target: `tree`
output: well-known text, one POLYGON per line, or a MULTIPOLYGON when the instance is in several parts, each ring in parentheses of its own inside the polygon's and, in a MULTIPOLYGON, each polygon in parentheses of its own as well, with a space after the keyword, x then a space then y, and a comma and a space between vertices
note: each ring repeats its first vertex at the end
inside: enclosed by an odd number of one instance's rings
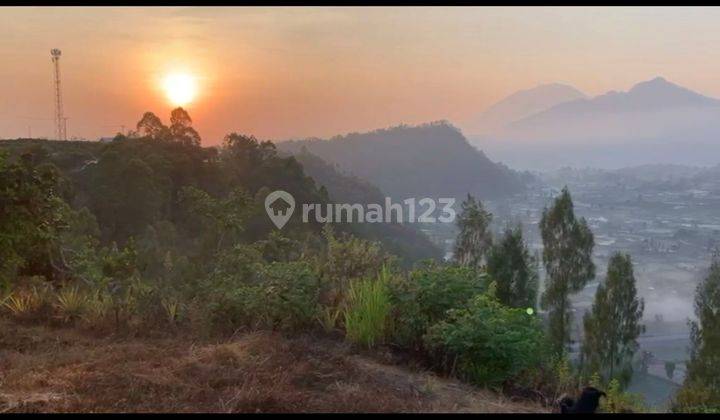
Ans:
POLYGON ((562 353, 570 340, 571 308, 568 294, 580 291, 595 276, 595 266, 592 260, 592 252, 594 245, 594 238, 584 218, 577 220, 574 214, 572 199, 566 186, 550 209, 545 209, 540 223, 540 227, 544 248, 542 257, 547 277, 545 291, 542 297, 541 306, 548 311, 549 335, 552 348, 558 354, 562 353))
POLYGON ((490 277, 496 284, 496 298, 502 303, 508 306, 522 308, 535 307, 537 292, 537 273, 535 259, 531 256, 523 239, 521 226, 512 229, 508 227, 499 243, 493 245, 490 249, 487 259, 487 271, 490 277))
POLYGON ((0 153, 0 288, 7 287, 17 274, 43 275, 48 279, 53 279, 56 270, 52 267, 50 256, 51 249, 65 223, 62 219, 62 214, 65 204, 59 194, 60 176, 56 167, 50 163, 36 164, 34 156, 30 153, 24 153, 17 162, 7 163, 4 156, 0 153))
POLYGON ((493 216, 485 210, 481 202, 476 200, 472 195, 468 194, 467 198, 462 204, 460 216, 458 215, 456 224, 459 230, 455 245, 454 253, 454 257, 457 262, 462 265, 477 268, 481 266, 486 252, 492 244, 492 238, 489 226, 493 216))
POLYGON ((201 142, 200 134, 192 127, 192 120, 188 112, 181 107, 179 107, 171 111, 170 122, 170 127, 165 126, 160 119, 153 112, 146 112, 136 126, 137 133, 155 140, 171 141, 191 146, 200 146, 201 142))
POLYGON ((224 198, 216 199, 204 191, 194 187, 189 186, 183 188, 180 193, 180 201, 192 220, 196 222, 196 230, 201 233, 202 250, 212 250, 216 253, 223 249, 225 245, 233 245, 240 241, 239 235, 243 232, 247 214, 247 208, 251 198, 241 189, 234 190, 224 198))
POLYGON ((691 399, 694 390, 701 389, 708 395, 705 401, 696 401, 694 405, 702 405, 716 409, 720 408, 720 256, 715 255, 707 277, 697 286, 694 304, 696 319, 689 322, 691 333, 690 360, 687 365, 687 373, 679 399, 691 399))
POLYGON ((167 140, 170 136, 170 131, 154 113, 150 112, 145 112, 143 116, 136 126, 137 132, 141 135, 149 137, 155 140, 167 140))
POLYGON ((644 301, 638 297, 631 259, 629 255, 617 252, 609 260, 606 281, 598 286, 591 312, 586 313, 583 320, 584 330, 584 339, 582 349, 582 358, 584 367, 589 374, 598 373, 607 382, 616 378, 622 385, 627 385, 632 375, 632 360, 639 347, 637 339, 644 330, 644 326, 640 323, 644 309, 644 301))
POLYGON ((169 128, 173 141, 187 145, 200 147, 201 139, 197 131, 192 126, 192 120, 186 110, 181 107, 172 110, 170 120, 171 124, 169 128))

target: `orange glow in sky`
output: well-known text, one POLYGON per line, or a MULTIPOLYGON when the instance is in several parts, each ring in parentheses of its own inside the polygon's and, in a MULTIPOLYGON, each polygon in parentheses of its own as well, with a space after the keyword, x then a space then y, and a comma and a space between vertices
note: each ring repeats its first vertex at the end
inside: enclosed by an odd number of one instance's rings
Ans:
POLYGON ((152 111, 168 124, 170 109, 185 104, 205 145, 219 144, 225 134, 233 131, 271 140, 311 137, 324 137, 403 124, 415 124, 445 119, 465 130, 472 130, 473 123, 488 106, 519 90, 554 82, 569 84, 590 95, 627 89, 638 82, 659 76, 709 96, 720 97, 720 59, 715 52, 720 42, 720 8, 656 8, 484 7, 456 8, 428 7, 399 8, 389 7, 183 7, 54 7, 50 8, 0 7, 0 138, 53 136, 53 112, 51 48, 60 48, 64 111, 68 121, 68 136, 95 139, 134 127, 145 111, 152 111))

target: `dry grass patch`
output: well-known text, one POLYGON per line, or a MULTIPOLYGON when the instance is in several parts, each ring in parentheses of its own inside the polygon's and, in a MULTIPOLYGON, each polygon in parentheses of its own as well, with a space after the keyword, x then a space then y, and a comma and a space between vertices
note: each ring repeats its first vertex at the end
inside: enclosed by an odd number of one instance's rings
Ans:
POLYGON ((514 403, 494 394, 420 372, 412 372, 355 354, 344 343, 309 336, 290 339, 270 332, 245 334, 223 343, 201 342, 185 338, 97 338, 73 330, 21 325, 0 319, 0 412, 321 412, 507 411, 544 411, 539 406, 514 403))

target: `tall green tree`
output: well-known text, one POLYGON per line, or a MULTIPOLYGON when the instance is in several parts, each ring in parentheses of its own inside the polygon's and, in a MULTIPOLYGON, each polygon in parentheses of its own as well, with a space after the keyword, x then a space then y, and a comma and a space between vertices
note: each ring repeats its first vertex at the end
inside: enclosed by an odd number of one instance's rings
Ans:
POLYGON ((644 308, 644 301, 638 297, 631 256, 617 252, 609 260, 606 281, 598 286, 591 312, 587 312, 583 320, 584 332, 584 339, 582 347, 582 356, 583 366, 588 374, 598 373, 607 382, 616 378, 623 386, 628 383, 632 375, 632 358, 639 348, 637 339, 644 330, 644 325, 641 324, 644 308))
POLYGON ((594 245, 594 237, 584 218, 579 219, 575 217, 572 199, 566 186, 555 200, 552 207, 544 210, 540 225, 540 229, 544 247, 542 256, 546 274, 546 285, 541 301, 541 306, 548 311, 549 336, 553 351, 559 354, 564 352, 570 340, 570 328, 572 319, 569 295, 580 291, 595 275, 595 266, 592 260, 592 252, 594 245))
POLYGON ((690 360, 687 365, 687 372, 683 387, 678 396, 680 402, 686 406, 681 408, 685 411, 696 408, 720 410, 720 258, 717 254, 713 259, 708 276, 697 286, 694 305, 696 319, 689 322, 691 333, 690 360))
POLYGON ((480 201, 475 199, 472 195, 468 194, 466 199, 461 206, 461 213, 458 215, 456 223, 459 231, 455 244, 454 251, 454 258, 456 262, 463 266, 476 267, 480 267, 483 263, 484 256, 492 244, 492 236, 489 226, 492 220, 492 214, 486 211, 480 201))
POLYGON ((522 228, 518 226, 514 228, 507 227, 500 241, 491 247, 487 259, 487 272, 496 285, 495 297, 502 303, 508 306, 522 308, 535 307, 537 294, 537 269, 535 259, 531 256, 523 239, 522 228))
POLYGON ((24 153, 17 162, 7 162, 5 156, 0 153, 0 287, 7 287, 17 274, 32 275, 42 275, 49 279, 53 279, 55 273, 50 260, 51 249, 65 223, 61 217, 64 203, 58 192, 60 176, 56 167, 48 163, 36 164, 32 153, 24 153))

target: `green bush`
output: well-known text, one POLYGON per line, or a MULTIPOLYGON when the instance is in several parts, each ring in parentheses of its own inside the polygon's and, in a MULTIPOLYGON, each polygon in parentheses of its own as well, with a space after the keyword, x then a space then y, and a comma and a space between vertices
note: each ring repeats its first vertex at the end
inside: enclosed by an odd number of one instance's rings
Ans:
POLYGON ((306 328, 312 325, 318 314, 319 279, 308 264, 301 262, 282 263, 276 262, 270 264, 257 266, 256 278, 250 283, 240 283, 213 296, 210 305, 210 321, 214 326, 222 329, 246 327, 255 328, 267 328, 288 331, 306 328))
POLYGON ((505 307, 494 299, 485 295, 477 295, 467 309, 450 310, 448 318, 431 326, 425 338, 426 344, 435 362, 443 369, 463 379, 478 385, 497 386, 529 369, 535 368, 542 362, 542 354, 539 350, 545 342, 540 323, 537 317, 528 314, 525 310, 505 307))
POLYGON ((355 237, 346 233, 336 236, 331 226, 326 224, 322 231, 327 243, 325 253, 321 255, 317 264, 322 274, 322 301, 326 306, 335 307, 341 307, 351 283, 357 279, 373 277, 377 274, 379 267, 389 266, 395 263, 394 258, 384 252, 380 244, 355 237))
POLYGON ((430 262, 423 267, 414 271, 407 277, 395 277, 390 284, 391 295, 394 308, 393 319, 393 341, 397 344, 407 347, 419 347, 422 343, 422 337, 430 325, 445 318, 448 310, 464 308, 473 297, 485 291, 486 287, 486 275, 472 268, 453 265, 441 265, 430 262))
POLYGON ((673 402, 672 409, 673 412, 688 413, 720 413, 720 396, 712 392, 711 388, 704 383, 699 381, 693 382, 686 381, 686 382, 676 395, 673 402))
POLYGON ((388 269, 384 268, 376 279, 352 282, 348 291, 345 315, 345 322, 346 338, 350 341, 368 347, 372 347, 383 340, 386 333, 391 307, 390 297, 387 285, 390 275, 388 269))

